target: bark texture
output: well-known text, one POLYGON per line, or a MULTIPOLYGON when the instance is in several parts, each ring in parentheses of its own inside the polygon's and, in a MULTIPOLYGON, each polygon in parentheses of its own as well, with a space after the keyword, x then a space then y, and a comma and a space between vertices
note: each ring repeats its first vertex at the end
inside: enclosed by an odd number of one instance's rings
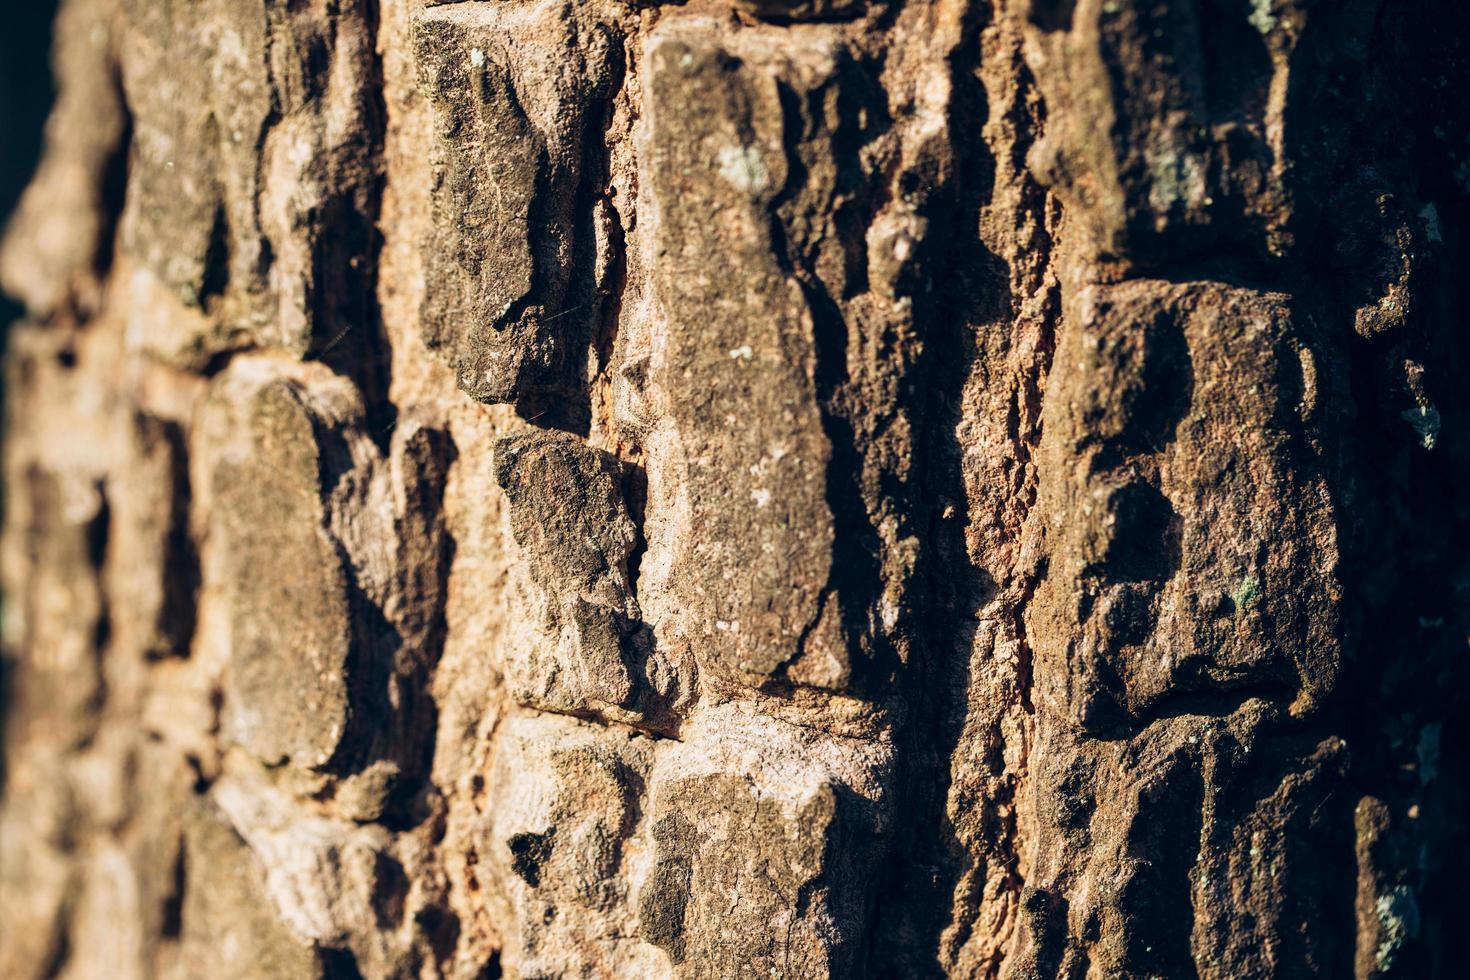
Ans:
POLYGON ((5 742, 0 827, 0 975, 7 977, 1369 977, 1453 975, 1465 955, 1465 696, 1470 599, 1465 263, 1470 202, 1470 13, 1435 0, 690 0, 64 0, 54 53, 60 86, 43 163, 6 235, 0 276, 28 310, 7 352, 4 539, 5 742))

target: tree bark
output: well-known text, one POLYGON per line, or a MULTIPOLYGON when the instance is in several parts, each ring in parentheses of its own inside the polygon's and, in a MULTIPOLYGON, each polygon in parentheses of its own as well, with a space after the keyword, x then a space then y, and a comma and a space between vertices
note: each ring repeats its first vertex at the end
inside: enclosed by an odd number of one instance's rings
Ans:
POLYGON ((1466 340, 1470 13, 1435 0, 692 0, 688 4, 603 0, 64 0, 54 56, 60 86, 41 166, 9 227, 0 274, 28 311, 8 342, 4 546, 5 753, 0 821, 0 975, 7 977, 1368 977, 1452 975, 1465 953, 1465 645, 1470 634, 1466 340))

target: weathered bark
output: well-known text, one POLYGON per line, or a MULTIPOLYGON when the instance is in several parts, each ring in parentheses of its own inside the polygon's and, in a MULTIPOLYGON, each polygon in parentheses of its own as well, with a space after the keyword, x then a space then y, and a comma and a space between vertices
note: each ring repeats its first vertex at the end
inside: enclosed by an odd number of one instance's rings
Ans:
POLYGON ((1368 0, 693 0, 685 5, 607 0, 64 0, 55 55, 60 87, 43 162, 8 231, 0 274, 28 311, 9 339, 4 480, 5 767, 0 817, 0 975, 243 977, 1429 976, 1453 973, 1465 947, 1464 778, 1470 399, 1463 388, 1470 118, 1464 102, 1470 19, 1461 4, 1368 0))

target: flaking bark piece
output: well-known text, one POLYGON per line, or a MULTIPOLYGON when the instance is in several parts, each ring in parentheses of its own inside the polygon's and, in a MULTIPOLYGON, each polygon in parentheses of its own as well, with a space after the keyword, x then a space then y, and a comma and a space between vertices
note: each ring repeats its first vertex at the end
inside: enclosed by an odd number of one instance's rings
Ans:
POLYGON ((719 977, 751 974, 819 978, 850 976, 857 969, 873 881, 863 870, 878 854, 889 808, 884 771, 892 760, 880 744, 860 744, 762 717, 734 703, 714 709, 684 742, 667 744, 648 778, 643 832, 653 860, 635 895, 642 938, 663 950, 682 977, 719 977))
POLYGON ((414 21, 414 38, 419 84, 431 108, 434 128, 429 154, 433 177, 431 222, 424 245, 429 282, 422 309, 426 344, 446 352, 463 391, 484 403, 514 403, 541 390, 576 390, 595 312, 589 276, 578 275, 589 262, 592 237, 579 212, 588 124, 602 115, 612 73, 612 31, 585 11, 575 14, 558 2, 526 5, 461 4, 427 10, 414 21))
POLYGON ((118 246, 126 261, 128 339, 130 345, 176 365, 198 369, 222 352, 249 347, 277 347, 295 356, 355 353, 372 329, 371 297, 382 119, 371 86, 376 77, 369 15, 364 4, 199 0, 186 4, 121 0, 120 76, 132 127, 125 206, 119 220, 118 246))
POLYGON ((785 116, 777 77, 731 49, 730 39, 706 21, 673 22, 650 38, 644 58, 648 156, 639 182, 658 209, 652 233, 660 259, 654 281, 668 320, 667 375, 661 378, 684 457, 680 470, 690 518, 678 546, 674 580, 686 629, 722 670, 752 687, 768 682, 820 640, 832 664, 823 686, 841 687, 847 672, 847 653, 837 628, 819 629, 823 592, 829 583, 836 530, 826 494, 831 454, 815 383, 818 353, 811 312, 799 285, 783 268, 772 214, 792 168, 784 141, 785 116))
POLYGON ((328 529, 327 488, 319 432, 329 430, 330 421, 296 380, 277 377, 237 379, 222 392, 241 432, 240 440, 213 470, 215 529, 229 600, 231 658, 225 686, 225 710, 232 736, 262 761, 320 768, 332 759, 347 729, 350 709, 348 671, 353 641, 353 620, 348 571, 342 551, 328 529))
POLYGON ((1314 436, 1315 358, 1284 294, 1262 293, 1206 282, 1172 284, 1141 280, 1088 288, 1071 307, 1048 385, 1046 436, 1038 453, 1039 505, 1046 514, 1051 551, 1046 575, 1026 616, 1036 642, 1040 701, 1060 705, 1089 733, 1139 723, 1186 694, 1224 704, 1253 692, 1304 715, 1320 705, 1336 684, 1341 656, 1338 522, 1314 436))
POLYGON ((525 559, 529 575, 543 605, 546 636, 554 638, 549 650, 539 647, 512 668, 512 683, 521 697, 550 710, 584 712, 628 705, 634 694, 634 681, 623 656, 623 641, 640 617, 630 580, 628 562, 638 543, 638 530, 629 516, 622 489, 622 465, 616 458, 563 433, 541 432, 504 437, 495 446, 495 478, 509 501, 511 529, 525 559))

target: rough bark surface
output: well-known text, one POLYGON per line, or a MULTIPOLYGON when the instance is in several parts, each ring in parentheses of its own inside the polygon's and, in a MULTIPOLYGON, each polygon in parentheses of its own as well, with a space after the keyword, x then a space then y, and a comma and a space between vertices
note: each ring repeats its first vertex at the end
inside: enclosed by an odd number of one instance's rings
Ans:
POLYGON ((54 53, 60 88, 42 165, 6 235, 0 277, 29 312, 11 334, 6 370, 3 799, 0 803, 0 975, 8 977, 1229 977, 1453 975, 1465 952, 1465 692, 1470 614, 1470 396, 1462 387, 1470 176, 1470 14, 1434 0, 690 0, 64 0, 54 53))

